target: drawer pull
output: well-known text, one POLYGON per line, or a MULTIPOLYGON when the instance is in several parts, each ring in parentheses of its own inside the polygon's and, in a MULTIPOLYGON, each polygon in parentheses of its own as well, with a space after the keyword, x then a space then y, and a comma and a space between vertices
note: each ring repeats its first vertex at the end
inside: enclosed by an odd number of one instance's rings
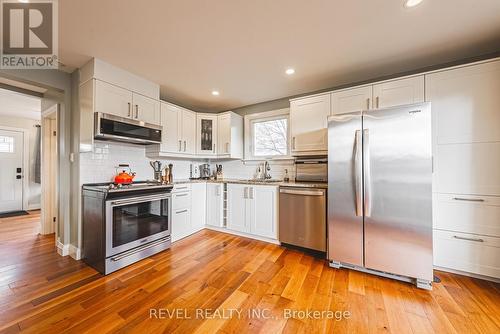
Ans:
POLYGON ((483 202, 486 200, 482 199, 477 199, 463 198, 456 197, 452 198, 453 200, 462 201, 479 202, 483 202))
POLYGON ((179 214, 184 213, 188 211, 187 209, 183 209, 185 210, 177 211, 176 210, 176 214, 179 214))
POLYGON ((455 236, 457 235, 453 236, 453 238, 463 240, 478 242, 484 242, 484 240, 479 238, 469 238, 457 236, 455 236))
POLYGON ((187 196, 190 194, 188 193, 183 193, 181 194, 175 194, 176 197, 182 197, 187 196))

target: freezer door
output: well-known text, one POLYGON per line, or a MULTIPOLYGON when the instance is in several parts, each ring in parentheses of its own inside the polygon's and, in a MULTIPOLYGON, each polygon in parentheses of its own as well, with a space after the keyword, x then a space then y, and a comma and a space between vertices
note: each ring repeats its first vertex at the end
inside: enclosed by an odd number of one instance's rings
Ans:
POLYGON ((328 260, 363 266, 363 223, 362 200, 362 153, 361 112, 331 116, 328 120, 328 236, 328 260))
POLYGON ((363 147, 364 189, 365 267, 377 270, 431 281, 433 277, 432 242, 432 174, 431 131, 431 111, 429 103, 363 112, 363 147))

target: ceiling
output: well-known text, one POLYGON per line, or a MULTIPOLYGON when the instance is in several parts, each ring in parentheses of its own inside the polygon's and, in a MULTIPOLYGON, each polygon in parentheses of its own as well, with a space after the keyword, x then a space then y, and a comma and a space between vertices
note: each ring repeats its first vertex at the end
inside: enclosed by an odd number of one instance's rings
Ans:
POLYGON ((0 88, 0 116, 9 116, 39 120, 41 119, 41 100, 40 98, 0 88))
POLYGON ((80 67, 93 56, 161 84, 161 98, 200 111, 220 111, 323 89, 349 83, 499 51, 500 47, 500 0, 424 0, 422 4, 413 8, 404 8, 402 0, 254 0, 182 0, 177 1, 155 0, 146 1, 128 0, 59 1, 59 33, 61 62, 70 67, 80 67), (284 72, 290 66, 297 71, 289 77, 284 72), (211 96, 211 90, 220 90, 220 96, 211 96))

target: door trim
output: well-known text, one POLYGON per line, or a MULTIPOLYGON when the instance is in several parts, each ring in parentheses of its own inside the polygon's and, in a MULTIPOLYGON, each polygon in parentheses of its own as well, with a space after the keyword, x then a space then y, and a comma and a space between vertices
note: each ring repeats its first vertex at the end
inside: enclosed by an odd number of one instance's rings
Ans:
POLYGON ((22 191, 22 210, 29 210, 28 204, 29 182, 29 140, 28 129, 13 127, 6 126, 0 125, 0 130, 12 131, 21 132, 23 135, 23 150, 22 154, 23 158, 23 166, 24 174, 23 172, 22 191))

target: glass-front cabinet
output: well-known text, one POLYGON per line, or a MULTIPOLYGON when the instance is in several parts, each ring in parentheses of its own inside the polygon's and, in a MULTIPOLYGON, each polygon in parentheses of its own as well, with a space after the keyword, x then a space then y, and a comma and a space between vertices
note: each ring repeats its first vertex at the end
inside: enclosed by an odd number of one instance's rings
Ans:
POLYGON ((196 152, 197 154, 214 155, 216 154, 217 140, 217 114, 197 114, 197 129, 196 152))

